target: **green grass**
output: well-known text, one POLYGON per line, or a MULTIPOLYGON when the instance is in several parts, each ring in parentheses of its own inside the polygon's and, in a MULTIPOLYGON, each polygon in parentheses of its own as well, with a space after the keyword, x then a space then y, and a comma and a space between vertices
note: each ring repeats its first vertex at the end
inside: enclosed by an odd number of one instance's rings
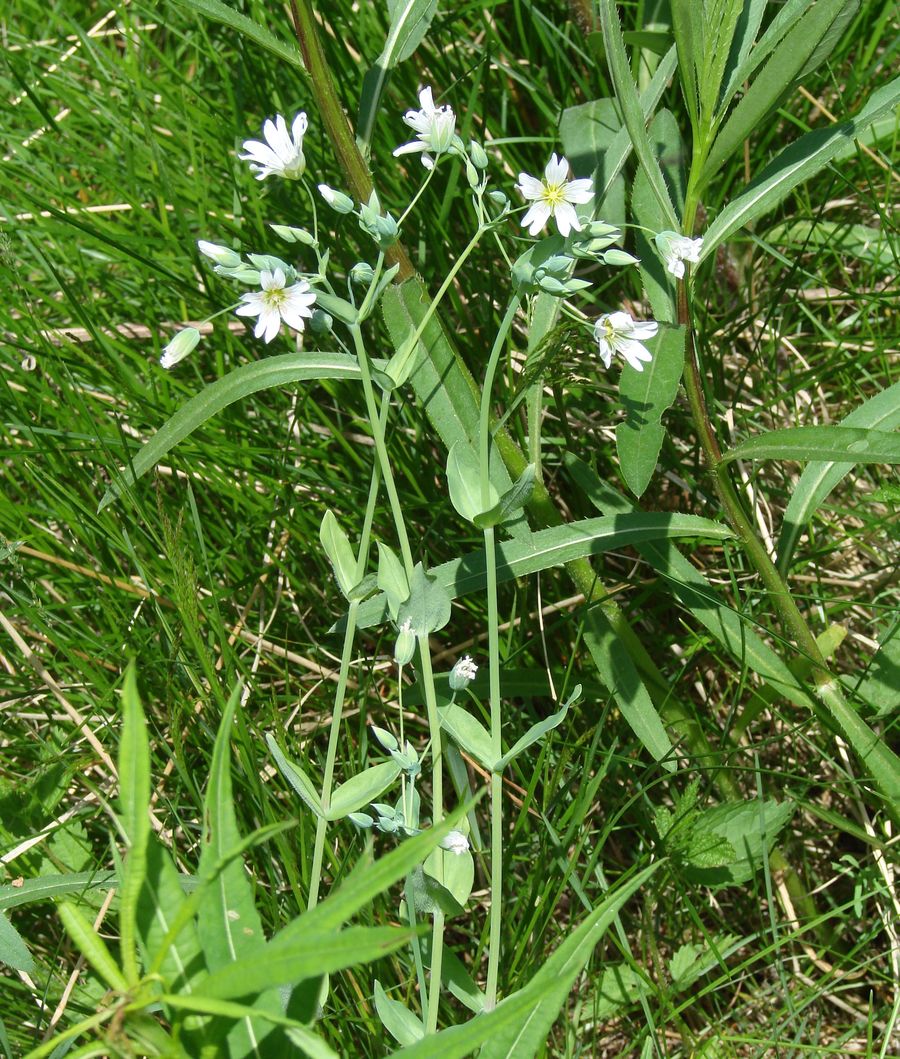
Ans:
MULTIPOLYGON (((2 650, 3 749, 0 753, 0 885, 31 876, 113 868, 115 785, 62 703, 63 698, 114 757, 121 727, 118 691, 126 660, 135 658, 149 726, 156 811, 181 872, 196 870, 212 745, 226 698, 239 682, 248 694, 234 736, 235 801, 241 833, 295 816, 299 825, 246 855, 267 935, 305 909, 315 823, 272 766, 263 736, 274 731, 313 777, 323 770, 341 640, 327 631, 345 610, 317 536, 327 506, 355 540, 374 453, 357 387, 328 382, 255 395, 208 421, 119 502, 96 514, 112 472, 200 386, 265 351, 226 314, 190 359, 168 374, 155 362, 180 322, 201 320, 234 297, 197 254, 197 238, 279 253, 268 223, 306 224, 306 202, 287 184, 255 182, 235 151, 274 112, 310 111, 307 160, 315 179, 346 187, 302 76, 256 46, 176 3, 129 3, 92 35, 108 8, 91 2, 18 0, 0 73, 6 105, 0 171, 0 362, 3 367, 0 610, 44 668, 37 673, 5 633, 2 650)), ((895 850, 878 803, 859 767, 816 716, 775 698, 733 743, 756 681, 670 598, 651 567, 629 550, 605 555, 597 567, 660 669, 710 740, 716 760, 687 759, 676 779, 652 763, 604 690, 580 645, 584 612, 568 604, 544 616, 543 640, 533 613, 574 594, 562 570, 503 588, 501 654, 507 667, 585 684, 587 695, 548 741, 515 761, 506 774, 506 874, 501 995, 523 987, 621 874, 660 850, 652 815, 698 778, 704 802, 716 803, 719 771, 728 768, 746 798, 758 793, 796 804, 781 847, 811 896, 819 920, 798 924, 779 896, 785 892, 765 861, 748 881, 713 892, 674 866, 657 874, 597 949, 546 1045, 546 1056, 900 1056, 900 1041, 884 1037, 897 1003, 895 850), (695 984, 679 987, 670 960, 687 943, 713 955, 695 984)), ((877 144, 887 170, 861 152, 830 167, 702 268, 696 292, 711 405, 735 440, 779 426, 834 422, 898 378, 896 141, 877 144), (839 227, 863 224, 884 234, 878 255, 844 250, 839 227)), ((544 164, 563 108, 611 93, 605 67, 572 15, 582 4, 513 2, 442 4, 425 44, 393 73, 377 126, 372 166, 383 203, 403 205, 412 185, 389 151, 405 138, 400 116, 427 82, 448 93, 466 135, 495 141, 490 170, 501 187, 544 164)), ((859 466, 827 500, 797 552, 790 584, 817 635, 838 621, 849 630, 835 660, 839 672, 858 675, 897 625, 897 479, 887 468, 859 466)), ((567 353, 570 368, 544 424, 545 476, 569 518, 595 515, 561 463, 567 445, 614 483, 617 394, 587 342, 567 353)), ((481 536, 452 512, 443 480, 444 455, 407 390, 391 425, 390 451, 417 557, 433 565, 480 546, 481 536)), ((49 903, 11 912, 35 959, 28 974, 5 970, 0 1011, 13 1056, 40 1044, 78 958, 49 903)), ((895 68, 899 25, 891 4, 865 0, 839 47, 803 87, 839 115, 854 111, 895 68)), ((379 1056, 394 1046, 373 1009, 373 981, 416 1008, 416 972, 408 951, 335 976, 318 1031, 345 1055, 379 1056)), ((393 638, 370 628, 358 640, 337 775, 344 779, 380 757, 366 725, 397 728, 393 638)), ((480 380, 508 287, 494 245, 486 238, 446 304, 464 360, 480 380)), ((718 517, 685 402, 668 412, 669 439, 643 507, 718 517)), ((379 54, 386 26, 382 5, 332 3, 324 42, 348 114, 355 115, 363 70, 379 54)), ((435 180, 405 241, 430 290, 435 289, 472 230, 464 205, 435 180)), ((739 547, 696 547, 697 565, 778 646, 769 608, 739 547)), ((487 944, 488 860, 479 852, 470 912, 448 922, 448 945, 482 981, 487 944)), ((462 652, 486 657, 484 603, 469 596, 433 643, 445 671, 462 652)), ((799 473, 796 465, 767 463, 744 468, 774 538, 799 473)), ((794 92, 774 123, 748 145, 753 172, 787 139, 823 120, 794 92)), ((365 840, 346 822, 329 830, 325 892, 365 853, 365 840)), ((56 1028, 92 1014, 105 988, 82 969, 56 1028)), ((547 695, 508 702, 508 743, 551 710, 547 695)), ((636 272, 595 288, 596 311, 642 297, 636 272)), ((333 242, 338 272, 371 251, 350 222, 333 242)), ((733 159, 705 201, 714 214, 744 182, 743 160, 733 159)), ((289 40, 284 9, 248 0, 243 11, 289 40)), ((880 734, 897 746, 897 696, 889 676, 880 734)), ((423 712, 407 703, 405 732, 421 751, 429 736, 423 712)), ((396 922, 398 891, 377 899, 365 923, 396 922)), ((387 502, 378 502, 376 537, 393 539, 387 502)), ((447 996, 440 1024, 465 1021, 469 1013, 447 996)), ((628 9, 635 26, 652 21, 652 3, 628 9)), ((682 119, 683 105, 671 89, 664 102, 682 119)), ((91 916, 103 894, 84 897, 91 916)))

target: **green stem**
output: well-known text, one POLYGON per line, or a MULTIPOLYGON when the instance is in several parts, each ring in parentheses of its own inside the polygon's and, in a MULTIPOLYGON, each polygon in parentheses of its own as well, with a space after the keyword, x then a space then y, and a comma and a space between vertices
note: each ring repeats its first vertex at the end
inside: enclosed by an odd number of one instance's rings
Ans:
MULTIPOLYGON (((330 805, 340 729, 355 635, 359 600, 354 600, 350 603, 344 635, 339 674, 330 724, 329 740, 320 799, 323 809, 326 813, 330 805)), ((372 527, 380 480, 380 467, 377 461, 373 468, 359 547, 357 556, 356 575, 357 583, 364 576, 370 548, 372 527)), ((327 824, 324 814, 317 821, 308 899, 308 909, 314 908, 318 900, 327 824)), ((389 406, 385 401, 381 409, 380 432, 384 433, 389 406)))
MULTIPOLYGON (((503 856, 502 833, 502 776, 492 771, 491 780, 491 888, 488 961, 485 1010, 491 1010, 496 1006, 500 957, 503 856)), ((489 663, 490 710, 490 728, 492 756, 496 762, 502 755, 502 719, 500 687, 499 624, 495 532, 493 526, 484 528, 485 552, 489 663)), ((490 429, 492 388, 500 357, 520 303, 519 295, 513 295, 510 300, 498 330, 489 358, 482 390, 479 426, 479 458, 481 505, 485 511, 490 505, 490 429)))

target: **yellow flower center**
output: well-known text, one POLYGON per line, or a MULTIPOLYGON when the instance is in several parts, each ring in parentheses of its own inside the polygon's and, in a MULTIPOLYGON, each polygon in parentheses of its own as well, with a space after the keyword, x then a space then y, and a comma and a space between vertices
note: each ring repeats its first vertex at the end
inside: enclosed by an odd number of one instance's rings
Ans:
POLYGON ((268 307, 271 309, 279 310, 286 300, 285 292, 285 288, 274 288, 263 291, 263 299, 268 307))
POLYGON ((546 203, 554 209, 559 206, 565 203, 565 183, 558 183, 550 184, 544 183, 544 189, 543 198, 546 203))

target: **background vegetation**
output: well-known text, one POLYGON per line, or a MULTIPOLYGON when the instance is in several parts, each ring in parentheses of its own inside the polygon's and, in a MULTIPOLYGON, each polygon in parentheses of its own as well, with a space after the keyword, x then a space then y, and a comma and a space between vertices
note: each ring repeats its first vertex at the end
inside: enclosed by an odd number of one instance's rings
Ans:
MULTIPOLYGON (((0 206, 3 497, 0 502, 3 740, 0 756, 0 888, 37 876, 112 868, 111 774, 76 719, 114 756, 122 726, 118 691, 127 658, 136 659, 152 747, 153 804, 180 869, 190 872, 199 855, 204 789, 223 706, 239 681, 247 690, 235 732, 233 779, 240 832, 298 817, 298 825, 246 854, 264 930, 269 935, 305 906, 314 822, 272 767, 263 735, 274 730, 313 774, 320 774, 340 643, 328 630, 343 611, 317 533, 325 505, 349 522, 365 505, 372 446, 354 387, 337 383, 295 386, 246 399, 209 421, 121 501, 96 513, 111 473, 203 383, 265 353, 234 317, 223 316, 195 355, 170 374, 156 365, 162 347, 181 322, 202 319, 232 297, 197 254, 197 238, 277 252, 267 223, 307 223, 293 186, 268 180, 261 191, 235 151, 272 114, 309 110, 308 165, 317 180, 345 187, 301 76, 274 56, 180 3, 18 0, 3 21, 0 206)), ((507 587, 501 598, 503 662, 532 687, 561 658, 587 692, 562 729, 506 773, 507 873, 501 994, 526 983, 615 878, 659 846, 657 805, 673 805, 695 778, 701 803, 716 802, 716 778, 727 766, 743 794, 775 797, 793 809, 780 846, 801 881, 797 892, 767 866, 720 890, 675 869, 652 879, 596 952, 547 1045, 547 1055, 900 1055, 895 1029, 900 972, 895 847, 855 761, 814 716, 774 696, 760 703, 751 677, 660 590, 654 569, 626 549, 603 557, 602 577, 710 741, 713 755, 668 775, 641 748, 576 647, 582 616, 562 571, 507 587)), ((896 128, 880 127, 870 150, 841 158, 703 267, 694 286, 716 416, 733 439, 777 426, 832 423, 898 379, 896 128)), ((520 169, 535 173, 555 148, 563 109, 611 93, 588 3, 479 2, 443 4, 422 47, 394 72, 375 130, 372 167, 384 203, 405 203, 412 185, 389 150, 406 138, 400 119, 424 83, 449 94, 466 135, 489 141, 492 179, 511 188, 520 169)), ((836 667, 865 685, 863 698, 888 743, 898 741, 897 478, 877 465, 855 467, 813 521, 791 570, 791 587, 818 634, 834 629, 836 667)), ((896 68, 900 41, 895 4, 864 0, 835 50, 707 192, 710 215, 790 137, 857 108, 896 68)), ((16 1056, 93 1010, 106 988, 83 966, 49 903, 11 912, 31 961, 2 978, 0 1045, 16 1056)), ((581 338, 560 351, 544 429, 545 479, 573 517, 594 513, 562 461, 568 451, 615 483, 618 391, 581 338)), ((417 547, 434 564, 479 544, 480 535, 453 513, 420 409, 404 404, 391 436, 391 454, 417 547)), ((373 1009, 373 982, 407 982, 408 958, 404 953, 335 977, 319 1031, 347 1055, 382 1055, 393 1045, 373 1009)), ((325 49, 349 115, 357 112, 362 74, 380 52, 387 22, 383 4, 323 4, 325 49)), ((685 403, 668 412, 669 435, 644 508, 716 515, 685 403)), ((396 693, 393 645, 367 630, 348 703, 347 775, 366 765, 372 723, 383 725, 396 693)), ((507 286, 487 240, 450 296, 462 356, 480 376, 507 286)), ((405 241, 432 291, 469 237, 463 204, 436 181, 405 241)), ((736 547, 703 545, 702 568, 765 633, 767 605, 736 547)), ((759 504, 760 533, 771 539, 798 477, 797 464, 768 463, 740 469, 759 504)), ((485 618, 477 602, 460 605, 434 645, 437 666, 484 652, 485 618)), ((478 967, 487 939, 482 872, 468 915, 450 921, 448 939, 478 967)), ((364 853, 366 838, 344 824, 329 843, 326 876, 337 882, 364 853)), ((617 271, 598 276, 597 307, 643 305, 639 276, 617 271)), ((291 26, 284 8, 248 0, 240 8, 287 39, 291 26)), ((660 6, 625 6, 626 25, 644 29, 668 20, 660 6)), ((513 733, 548 713, 550 700, 522 696, 513 733)), ((406 734, 422 747, 428 738, 423 716, 409 708, 406 734)), ((352 226, 340 232, 343 267, 355 262, 352 226)), ((511 359, 500 405, 516 391, 518 358, 511 359)), ((391 920, 395 901, 378 899, 371 921, 391 920)), ((672 90, 664 103, 683 117, 683 100, 672 90)), ((446 1022, 464 1018, 449 999, 446 1022)))

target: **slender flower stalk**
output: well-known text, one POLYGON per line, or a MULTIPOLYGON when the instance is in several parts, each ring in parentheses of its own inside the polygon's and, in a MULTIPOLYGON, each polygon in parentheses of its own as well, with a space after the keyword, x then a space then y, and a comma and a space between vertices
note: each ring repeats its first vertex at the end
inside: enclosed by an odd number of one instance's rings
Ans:
MULTIPOLYGON (((491 1010, 497 1005, 502 914, 503 846, 502 811, 502 777, 498 771, 491 771, 491 897, 490 904, 488 964, 485 997, 485 1010, 491 1010)), ((491 526, 484 529, 486 568, 487 619, 488 627, 491 753, 495 761, 502 757, 502 718, 499 664, 499 625, 495 528, 491 526)), ((519 296, 513 295, 500 325, 490 354, 481 397, 479 429, 479 454, 481 503, 484 510, 490 506, 490 427, 492 387, 501 354, 520 303, 519 296)))

